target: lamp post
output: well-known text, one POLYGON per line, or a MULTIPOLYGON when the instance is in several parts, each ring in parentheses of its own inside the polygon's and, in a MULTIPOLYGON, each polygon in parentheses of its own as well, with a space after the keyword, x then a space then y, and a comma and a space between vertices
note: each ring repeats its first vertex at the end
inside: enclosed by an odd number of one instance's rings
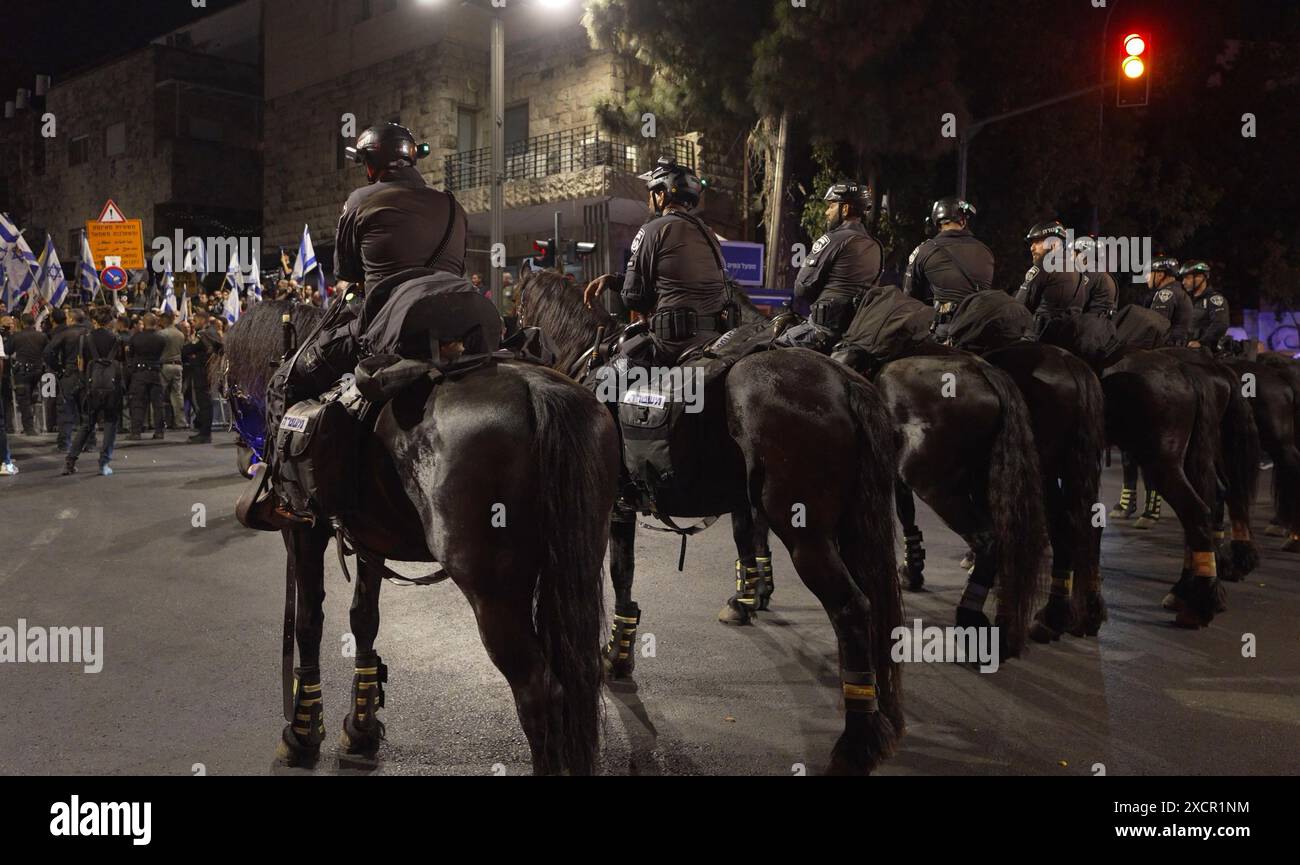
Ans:
POLYGON ((504 73, 505 33, 502 7, 494 7, 491 32, 491 58, 490 63, 492 124, 491 159, 492 179, 490 205, 490 287, 499 311, 505 313, 505 301, 503 289, 502 270, 495 265, 495 257, 504 247, 504 209, 505 147, 504 123, 505 113, 505 77, 504 73))

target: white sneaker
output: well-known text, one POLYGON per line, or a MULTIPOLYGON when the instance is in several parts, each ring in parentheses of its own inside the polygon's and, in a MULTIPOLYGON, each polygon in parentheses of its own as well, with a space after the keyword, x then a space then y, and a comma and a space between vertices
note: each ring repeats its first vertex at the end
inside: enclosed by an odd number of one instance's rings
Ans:
POLYGON ((14 476, 19 474, 19 470, 15 463, 10 462, 8 463, 0 464, 0 476, 14 476))

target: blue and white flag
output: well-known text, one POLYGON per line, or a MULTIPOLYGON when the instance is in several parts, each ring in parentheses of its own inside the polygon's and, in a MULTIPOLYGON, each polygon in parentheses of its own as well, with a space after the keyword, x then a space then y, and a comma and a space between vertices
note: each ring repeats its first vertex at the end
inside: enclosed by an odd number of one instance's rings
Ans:
POLYGON ((7 213, 0 212, 0 260, 4 259, 13 249, 21 235, 20 231, 10 218, 7 213))
POLYGON ((243 273, 239 263, 237 251, 232 251, 230 255, 226 272, 225 281, 228 287, 233 291, 237 292, 243 283, 243 273))
POLYGON ((318 266, 308 226, 304 224, 304 229, 302 235, 296 263, 290 277, 301 284, 305 275, 318 266))
POLYGON ((241 311, 240 306, 239 286, 236 283, 231 289, 224 306, 224 316, 229 325, 233 325, 239 320, 241 311))
POLYGON ((76 282, 81 289, 84 301, 88 302, 92 300, 99 286, 99 276, 86 232, 83 229, 81 237, 81 247, 76 282))
POLYGON ((3 264, 6 274, 5 304, 4 312, 12 312, 16 310, 37 286, 40 274, 40 267, 37 259, 23 236, 19 232, 7 255, 3 257, 3 264))
POLYGON ((188 291, 182 294, 178 316, 178 320, 182 322, 188 322, 191 316, 190 307, 190 301, 188 291))
POLYGON ((174 285, 174 276, 170 264, 166 264, 165 270, 162 282, 164 292, 160 310, 164 313, 176 314, 179 308, 176 299, 174 285))
POLYGON ((51 237, 47 234, 47 240, 42 260, 42 269, 40 279, 40 293, 42 300, 52 307, 60 307, 66 299, 68 291, 68 283, 51 237))
POLYGON ((201 277, 208 273, 205 248, 201 238, 189 238, 186 242, 185 258, 183 268, 184 272, 192 272, 197 274, 201 277), (192 240, 198 240, 197 244, 190 245, 192 240))
POLYGON ((261 275, 259 271, 256 267, 252 267, 247 275, 246 288, 250 302, 262 302, 262 290, 261 275))

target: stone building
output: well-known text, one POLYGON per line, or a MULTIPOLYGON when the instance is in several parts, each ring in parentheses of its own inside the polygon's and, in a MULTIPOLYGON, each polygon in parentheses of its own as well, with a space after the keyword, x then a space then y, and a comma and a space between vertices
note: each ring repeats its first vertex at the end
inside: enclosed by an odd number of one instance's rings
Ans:
MULTIPOLYGON (((418 166, 430 185, 453 191, 471 216, 470 270, 486 274, 489 266, 490 122, 490 12, 473 5, 420 3, 404 0, 267 0, 265 18, 265 247, 295 245, 305 223, 310 227, 320 258, 330 251, 340 208, 350 191, 365 181, 362 172, 342 158, 348 135, 376 122, 399 121, 432 146, 432 156, 418 166)), ((556 9, 517 4, 506 11, 506 139, 505 232, 509 265, 535 253, 532 242, 552 236, 556 211, 561 213, 565 238, 598 241, 598 252, 587 264, 589 272, 621 269, 633 236, 647 217, 644 188, 634 180, 663 154, 694 164, 697 144, 691 139, 620 141, 597 128, 595 105, 603 98, 617 101, 640 72, 613 55, 592 49, 580 21, 581 3, 556 9)), ((725 215, 730 207, 714 205, 713 211, 725 215)))
POLYGON ((83 224, 98 217, 106 201, 113 198, 127 217, 142 219, 147 254, 155 236, 172 237, 177 229, 189 236, 259 236, 262 209, 260 20, 262 0, 249 0, 102 65, 53 83, 47 94, 10 119, 0 119, 0 209, 9 212, 32 239, 43 243, 45 231, 51 235, 65 266, 77 258, 83 224))

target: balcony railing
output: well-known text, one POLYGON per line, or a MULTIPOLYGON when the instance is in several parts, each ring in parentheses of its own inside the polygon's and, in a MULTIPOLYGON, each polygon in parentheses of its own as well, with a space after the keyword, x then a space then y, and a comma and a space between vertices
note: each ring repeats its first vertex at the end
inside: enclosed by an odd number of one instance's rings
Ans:
MULTIPOLYGON (((546 177, 601 167, 609 167, 621 172, 637 174, 648 170, 660 156, 670 156, 695 171, 696 165, 695 143, 689 139, 675 138, 659 143, 634 142, 611 136, 593 125, 531 138, 506 146, 504 182, 546 177)), ((492 153, 490 148, 454 153, 445 158, 445 179, 447 190, 455 192, 487 186, 492 182, 492 153)))

